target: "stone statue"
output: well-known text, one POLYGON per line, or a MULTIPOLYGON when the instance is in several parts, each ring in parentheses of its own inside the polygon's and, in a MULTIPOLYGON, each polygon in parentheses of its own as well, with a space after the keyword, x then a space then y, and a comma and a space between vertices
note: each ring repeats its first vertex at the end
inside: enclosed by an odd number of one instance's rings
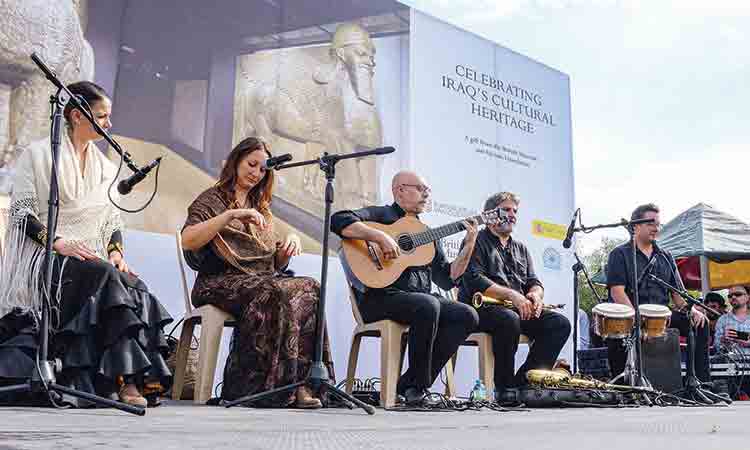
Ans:
MULTIPOLYGON (((297 160, 314 158, 324 152, 342 154, 382 146, 382 131, 374 96, 375 48, 367 31, 357 24, 349 23, 338 26, 329 46, 321 46, 268 50, 240 57, 238 66, 235 104, 234 137, 237 141, 249 135, 257 135, 269 142, 275 154, 292 153, 297 160)), ((376 157, 340 162, 337 167, 337 205, 351 207, 377 201, 376 157)), ((322 172, 314 165, 303 169, 294 169, 280 173, 280 196, 312 212, 320 212, 322 204, 322 172)))
POLYGON ((65 83, 92 79, 94 70, 93 50, 85 39, 83 26, 86 22, 87 0, 0 0, 0 92, 0 173, 0 193, 7 193, 9 170, 18 156, 28 144, 49 135, 49 116, 50 112, 49 97, 55 88, 44 77, 30 58, 31 53, 36 52, 58 76, 65 83))

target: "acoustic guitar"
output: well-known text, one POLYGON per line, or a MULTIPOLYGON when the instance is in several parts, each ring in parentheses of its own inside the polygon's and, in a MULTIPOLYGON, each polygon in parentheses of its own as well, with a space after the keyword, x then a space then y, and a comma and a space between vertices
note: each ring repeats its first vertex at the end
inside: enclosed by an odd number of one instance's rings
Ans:
POLYGON ((348 267, 348 272, 364 285, 371 288, 383 288, 395 282, 408 267, 423 266, 431 263, 435 255, 435 245, 429 245, 438 240, 465 230, 463 221, 473 219, 478 225, 507 222, 507 214, 498 207, 466 219, 447 224, 436 228, 429 228, 415 217, 411 216, 406 216, 389 225, 372 222, 361 222, 366 225, 384 232, 392 237, 400 248, 401 253, 398 258, 386 260, 378 245, 364 240, 354 239, 343 239, 342 244, 342 250, 344 262, 348 267))

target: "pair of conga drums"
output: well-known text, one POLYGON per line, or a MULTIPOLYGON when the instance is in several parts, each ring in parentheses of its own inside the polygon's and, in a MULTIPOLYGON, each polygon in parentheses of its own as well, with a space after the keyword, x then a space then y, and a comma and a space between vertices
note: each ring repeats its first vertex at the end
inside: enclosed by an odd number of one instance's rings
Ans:
MULTIPOLYGON (((621 339, 630 336, 635 320, 635 312, 632 307, 616 303, 603 303, 595 305, 592 311, 595 333, 602 338, 621 339)), ((639 310, 641 317, 641 335, 645 338, 652 338, 664 336, 671 312, 667 306, 649 304, 639 305, 639 310)))

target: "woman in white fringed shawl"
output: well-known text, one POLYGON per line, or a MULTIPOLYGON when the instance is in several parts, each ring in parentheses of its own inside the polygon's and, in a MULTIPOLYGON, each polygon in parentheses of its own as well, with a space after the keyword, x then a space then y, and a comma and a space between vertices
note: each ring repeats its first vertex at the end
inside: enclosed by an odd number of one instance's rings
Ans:
MULTIPOLYGON (((61 143, 58 167, 60 208, 55 236, 48 236, 46 226, 52 158, 48 139, 32 144, 19 158, 16 168, 4 251, 0 273, 0 315, 13 308, 29 311, 40 308, 43 289, 43 270, 44 248, 48 239, 54 239, 53 303, 54 307, 51 353, 62 361, 63 369, 57 381, 80 390, 116 398, 127 403, 145 407, 147 402, 144 395, 166 389, 170 381, 170 373, 163 358, 167 347, 162 328, 173 319, 125 263, 120 214, 109 202, 107 192, 116 174, 116 168, 93 143, 101 138, 81 112, 68 105, 64 112, 66 124, 61 143)), ((20 333, 0 344, 0 378, 28 377, 33 367, 35 340, 29 333, 20 333)), ((110 128, 111 101, 105 91, 94 83, 83 81, 68 86, 71 92, 84 100, 96 121, 104 129, 110 128)))

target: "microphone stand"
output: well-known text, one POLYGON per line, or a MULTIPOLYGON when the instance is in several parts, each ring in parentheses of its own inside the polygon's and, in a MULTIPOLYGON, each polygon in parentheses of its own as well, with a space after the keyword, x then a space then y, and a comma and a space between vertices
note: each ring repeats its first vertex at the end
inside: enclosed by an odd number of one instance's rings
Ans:
MULTIPOLYGON (((130 153, 124 150, 110 134, 99 125, 88 108, 83 105, 80 98, 72 94, 68 88, 58 79, 56 75, 41 59, 36 53, 32 53, 30 57, 33 61, 45 75, 48 80, 61 92, 67 94, 69 104, 82 113, 95 130, 121 157, 121 164, 117 172, 117 177, 120 173, 120 168, 123 162, 139 179, 133 185, 142 180, 155 164, 157 178, 155 187, 151 196, 144 205, 136 209, 126 209, 118 205, 112 198, 109 192, 112 186, 108 190, 108 195, 111 203, 120 210, 129 213, 137 213, 143 211, 151 202, 156 195, 158 183, 158 176, 160 164, 162 158, 160 157, 153 161, 145 170, 138 167, 134 162, 130 153)), ((112 183, 114 186, 116 179, 112 183)))
MULTIPOLYGON (((573 274, 573 347, 573 363, 572 370, 573 374, 578 375, 578 344, 579 322, 579 305, 580 301, 579 288, 579 273, 583 272, 585 278, 598 303, 602 302, 592 283, 585 266, 580 259, 575 248, 573 254, 577 262, 572 266, 573 274)), ((566 236, 563 242, 562 246, 567 249, 571 246, 571 239, 577 231, 587 232, 587 229, 582 225, 578 228, 575 227, 576 220, 581 221, 581 210, 579 207, 575 212, 566 236)))
MULTIPOLYGON (((73 389, 56 383, 54 362, 48 359, 48 342, 50 330, 50 314, 54 257, 52 248, 57 225, 57 212, 59 208, 59 198, 57 172, 63 115, 65 103, 61 94, 66 93, 82 112, 100 134, 108 138, 106 134, 98 125, 91 115, 59 80, 55 75, 36 55, 32 53, 32 59, 59 90, 50 99, 52 109, 50 134, 52 162, 50 181, 47 222, 48 237, 45 248, 44 265, 44 297, 41 302, 41 322, 38 329, 39 345, 37 351, 36 366, 27 383, 0 388, 0 393, 17 392, 46 393, 54 405, 53 394, 60 396, 64 394, 87 400, 98 405, 110 406, 126 412, 141 416, 145 415, 145 409, 73 389)), ((137 169, 130 161, 129 167, 137 169)))
POLYGON ((328 265, 328 247, 330 228, 331 207, 334 199, 335 166, 340 160, 392 153, 395 149, 391 146, 372 150, 340 155, 333 155, 326 153, 317 159, 303 161, 276 166, 276 170, 317 164, 326 175, 325 198, 325 204, 321 274, 320 300, 316 313, 316 327, 314 356, 310 371, 306 379, 261 393, 245 396, 230 402, 224 405, 228 408, 236 405, 254 402, 269 397, 296 389, 302 386, 307 386, 316 392, 324 390, 343 401, 348 408, 353 409, 352 402, 372 416, 376 410, 371 406, 340 390, 330 382, 327 369, 322 361, 323 351, 325 316, 325 309, 327 289, 328 265))
POLYGON ((692 308, 698 306, 711 313, 718 314, 718 312, 704 304, 702 300, 697 299, 693 297, 687 292, 671 285, 653 274, 647 274, 649 278, 664 288, 681 296, 687 303, 687 316, 689 323, 687 342, 686 380, 684 388, 673 393, 674 395, 703 404, 713 405, 720 402, 724 402, 728 405, 732 403, 731 399, 727 396, 723 394, 717 394, 707 389, 703 388, 704 384, 697 377, 695 373, 695 326, 691 318, 692 308))
MULTIPOLYGON (((126 151, 112 138, 110 134, 99 125, 94 118, 90 110, 81 103, 80 99, 71 92, 59 79, 56 75, 41 59, 36 53, 32 53, 31 58, 40 70, 44 73, 46 77, 58 90, 57 97, 62 92, 67 94, 68 103, 73 105, 75 109, 79 110, 82 114, 90 123, 94 129, 123 159, 123 161, 131 171, 135 173, 141 171, 132 160, 132 156, 126 151)), ((64 108, 65 103, 61 104, 64 108)))
MULTIPOLYGON (((618 222, 598 225, 587 227, 582 225, 578 227, 573 228, 573 233, 578 232, 589 233, 598 229, 624 227, 630 233, 630 242, 632 249, 631 255, 633 270, 632 278, 633 288, 633 294, 631 300, 633 303, 635 315, 633 335, 625 343, 628 348, 628 354, 625 369, 608 383, 612 384, 620 378, 625 378, 631 387, 645 387, 650 388, 651 386, 644 376, 643 371, 641 349, 640 329, 641 320, 639 308, 639 297, 637 265, 637 251, 633 226, 637 224, 653 223, 655 219, 638 219, 629 221, 622 219, 618 222)), ((646 394, 641 396, 648 405, 652 403, 646 394)))
MULTIPOLYGON (((574 307, 573 342, 573 365, 572 369, 574 375, 579 374, 578 367, 578 357, 577 353, 578 349, 579 311, 580 296, 579 279, 579 273, 583 273, 589 287, 593 293, 598 303, 600 303, 601 299, 595 289, 585 266, 580 259, 576 251, 574 250, 573 254, 577 262, 572 266, 573 274, 573 293, 574 307)), ((583 332, 588 332, 588 330, 583 330, 583 332)))

